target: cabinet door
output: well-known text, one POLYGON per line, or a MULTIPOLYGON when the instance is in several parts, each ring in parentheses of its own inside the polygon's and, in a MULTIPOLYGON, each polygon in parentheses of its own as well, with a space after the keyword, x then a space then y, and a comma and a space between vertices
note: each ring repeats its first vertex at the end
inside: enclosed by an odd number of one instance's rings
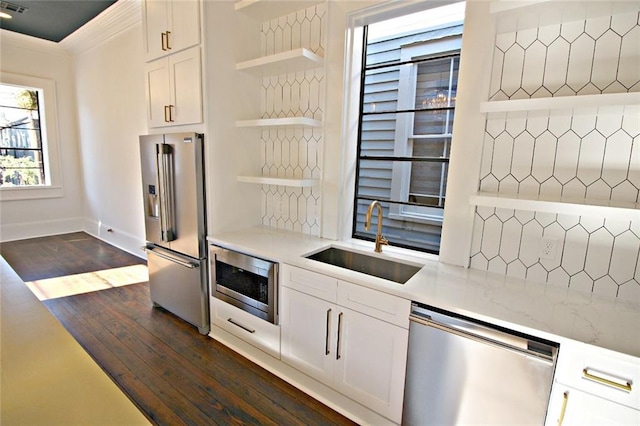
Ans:
POLYGON ((333 379, 335 352, 335 319, 336 308, 333 304, 286 287, 282 286, 281 291, 280 321, 281 331, 281 359, 288 364, 304 372, 317 380, 330 385, 333 379))
POLYGON ((170 79, 171 101, 169 108, 170 121, 169 125, 178 125, 199 123, 202 122, 202 101, 201 78, 200 48, 196 47, 169 56, 170 79))
POLYGON ((547 414, 546 425, 568 426, 573 425, 579 426, 592 425, 596 426, 611 425, 640 425, 640 411, 570 387, 556 384, 552 393, 549 410, 547 414))
POLYGON ((200 43, 200 2, 197 0, 173 0, 168 4, 169 24, 169 29, 170 33, 167 40, 167 48, 169 53, 177 52, 200 43))
POLYGON ((145 26, 145 45, 147 61, 160 57, 169 53, 166 49, 165 42, 166 33, 169 29, 168 8, 168 0, 145 0, 143 4, 143 11, 145 26))
POLYGON ((334 386, 340 392, 400 424, 402 414, 402 410, 408 341, 408 330, 351 310, 339 307, 338 318, 337 351, 334 386))
POLYGON ((158 127, 167 125, 167 111, 166 107, 170 104, 170 82, 168 60, 164 58, 146 64, 145 69, 147 113, 148 127, 158 127))

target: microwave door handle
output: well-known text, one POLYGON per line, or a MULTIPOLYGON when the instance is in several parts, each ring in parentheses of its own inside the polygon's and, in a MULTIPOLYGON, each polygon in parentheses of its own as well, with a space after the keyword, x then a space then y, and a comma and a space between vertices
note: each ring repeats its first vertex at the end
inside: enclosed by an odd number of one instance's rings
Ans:
POLYGON ((169 242, 176 239, 175 232, 174 203, 173 162, 171 146, 166 144, 157 144, 157 151, 158 180, 160 188, 160 220, 162 236, 162 241, 169 242))

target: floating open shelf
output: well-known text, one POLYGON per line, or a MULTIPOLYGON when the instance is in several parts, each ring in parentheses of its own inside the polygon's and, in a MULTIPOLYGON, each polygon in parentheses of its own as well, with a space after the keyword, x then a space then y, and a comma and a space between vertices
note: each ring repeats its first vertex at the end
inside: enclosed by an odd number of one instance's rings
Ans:
POLYGON ((496 20, 496 28, 499 33, 508 32, 551 25, 555 25, 580 20, 640 11, 640 2, 634 1, 577 1, 555 0, 495 0, 490 3, 490 12, 496 20))
POLYGON ((305 117, 288 117, 286 118, 258 119, 250 120, 242 120, 236 121, 236 127, 284 127, 288 126, 295 127, 295 126, 302 127, 321 127, 322 123, 321 121, 305 117))
POLYGON ((270 0, 243 0, 235 2, 235 10, 253 18, 261 20, 261 22, 267 21, 274 18, 286 15, 292 12, 300 10, 321 3, 318 1, 308 1, 298 0, 294 1, 270 0))
POLYGON ((529 196, 513 194, 504 194, 484 192, 478 192, 470 198, 470 204, 478 206, 491 207, 571 215, 580 216, 592 216, 613 219, 636 221, 640 220, 640 204, 631 202, 622 202, 608 201, 542 196, 529 196))
POLYGON ((315 186, 319 183, 319 179, 305 178, 300 179, 292 178, 283 178, 260 176, 238 176, 237 180, 242 183, 259 184, 272 185, 294 187, 310 187, 315 186))
POLYGON ((305 48, 300 48, 242 62, 236 64, 236 70, 253 72, 263 75, 269 75, 300 71, 320 67, 324 65, 324 58, 305 48))
POLYGON ((640 110, 640 92, 632 92, 628 93, 622 93, 568 96, 497 101, 491 101, 483 102, 480 107, 480 112, 489 114, 520 111, 532 111, 566 109, 582 109, 598 107, 623 106, 640 110))

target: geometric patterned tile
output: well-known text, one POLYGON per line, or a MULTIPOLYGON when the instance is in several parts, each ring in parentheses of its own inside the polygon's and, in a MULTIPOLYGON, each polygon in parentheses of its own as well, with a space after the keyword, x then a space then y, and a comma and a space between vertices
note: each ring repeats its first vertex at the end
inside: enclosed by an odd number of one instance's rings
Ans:
MULTIPOLYGON (((264 129, 261 134, 262 152, 262 175, 272 177, 303 178, 320 178, 321 173, 323 137, 321 129, 310 129, 264 129)), ((261 118, 275 118, 301 116, 322 120, 324 113, 324 74, 322 69, 312 70, 262 77, 261 118)), ((314 188, 293 188, 269 185, 262 185, 262 225, 295 231, 318 236, 320 232, 320 207, 321 199, 319 190, 314 188)), ((326 5, 320 4, 261 24, 262 56, 289 51, 302 46, 324 57, 323 27, 326 17, 326 5)))
POLYGON ((492 71, 490 100, 533 97, 548 96, 567 96, 579 94, 616 93, 629 91, 635 87, 635 91, 640 91, 640 67, 638 67, 640 31, 637 13, 578 21, 516 32, 501 33, 496 36, 496 53, 492 71))

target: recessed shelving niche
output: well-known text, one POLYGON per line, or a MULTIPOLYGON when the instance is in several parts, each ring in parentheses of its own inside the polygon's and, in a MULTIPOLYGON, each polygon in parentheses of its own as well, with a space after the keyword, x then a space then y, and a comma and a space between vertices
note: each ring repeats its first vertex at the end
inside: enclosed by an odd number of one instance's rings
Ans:
MULTIPOLYGON (((262 225, 319 235, 320 231, 319 216, 321 209, 321 190, 323 130, 325 46, 324 31, 327 5, 323 2, 252 0, 243 0, 235 3, 235 11, 254 18, 261 37, 261 56, 237 62, 235 66, 236 72, 244 74, 241 78, 255 84, 260 101, 260 110, 238 111, 236 127, 260 129, 260 132, 243 132, 242 139, 255 138, 262 152, 261 164, 237 177, 238 182, 261 186, 262 204, 262 225)), ((247 100, 254 107, 256 99, 247 100)))

